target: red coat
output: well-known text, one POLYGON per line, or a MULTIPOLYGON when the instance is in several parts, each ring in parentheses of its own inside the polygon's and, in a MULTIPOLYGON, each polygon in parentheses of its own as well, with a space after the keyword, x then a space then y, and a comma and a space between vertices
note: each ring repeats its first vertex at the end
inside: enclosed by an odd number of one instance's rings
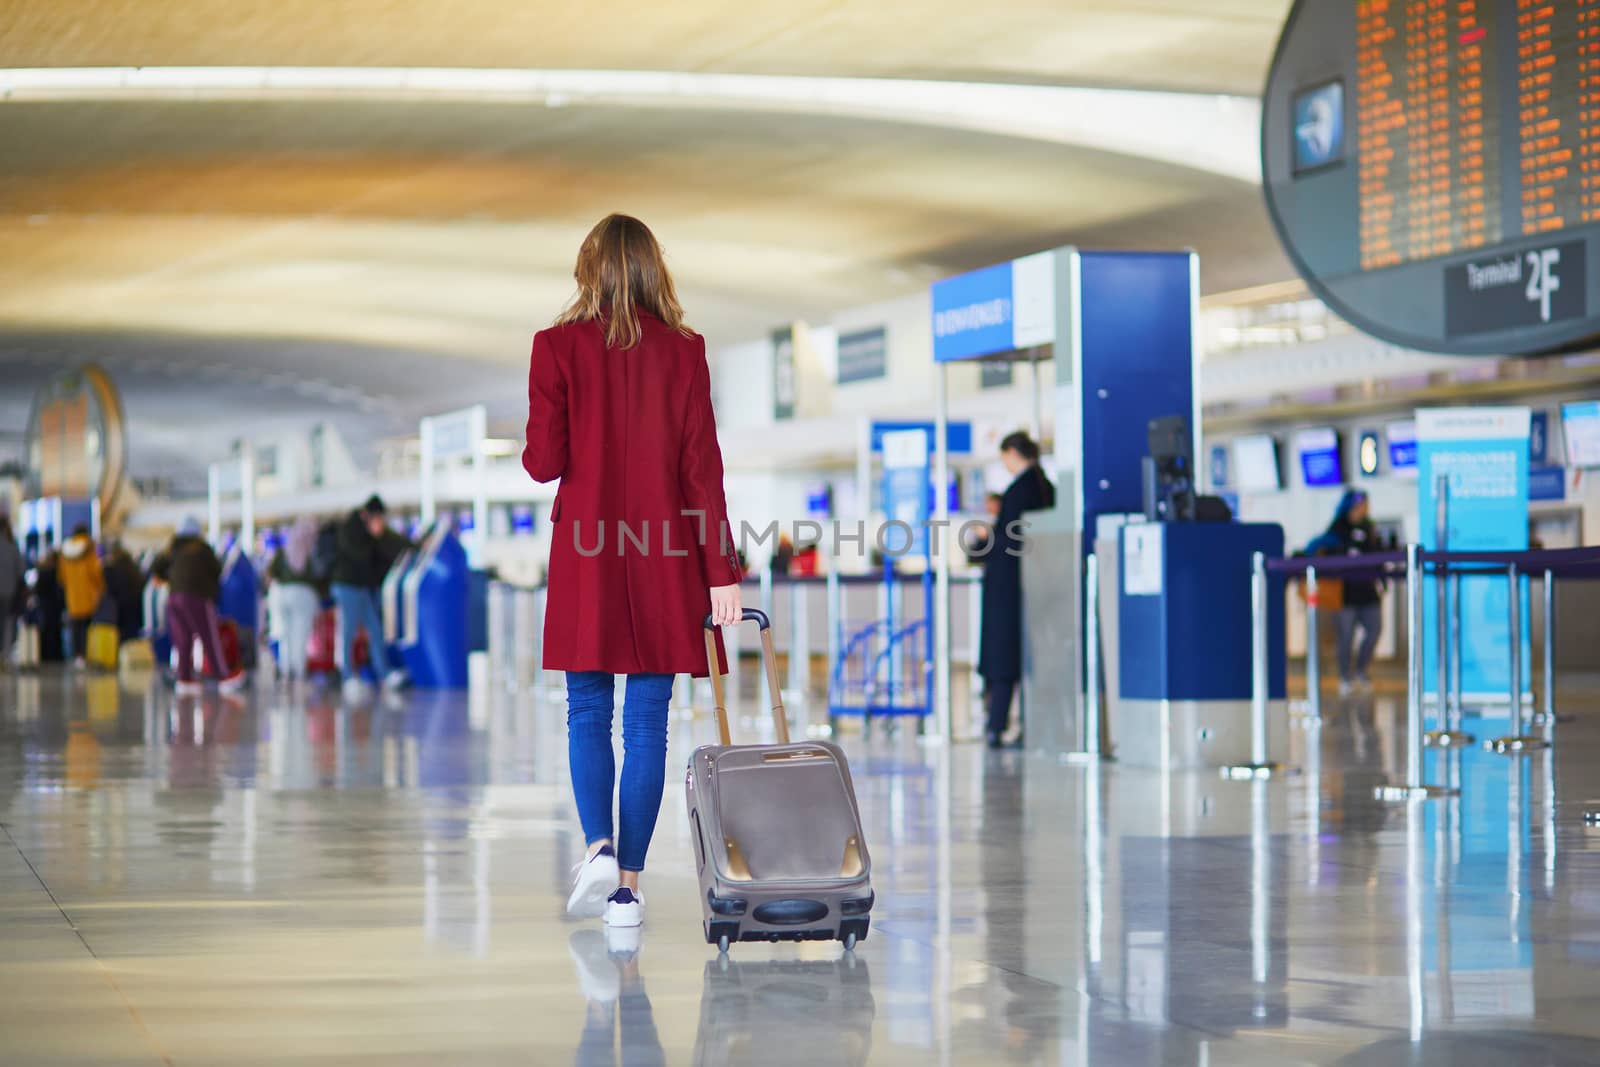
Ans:
POLYGON ((524 467, 535 481, 561 480, 552 512, 552 536, 543 649, 545 666, 560 670, 598 670, 616 673, 708 673, 701 622, 709 611, 709 587, 739 582, 741 573, 726 515, 722 461, 717 441, 703 337, 679 333, 641 311, 642 341, 631 350, 608 349, 598 322, 566 324, 537 333, 532 348, 524 467))

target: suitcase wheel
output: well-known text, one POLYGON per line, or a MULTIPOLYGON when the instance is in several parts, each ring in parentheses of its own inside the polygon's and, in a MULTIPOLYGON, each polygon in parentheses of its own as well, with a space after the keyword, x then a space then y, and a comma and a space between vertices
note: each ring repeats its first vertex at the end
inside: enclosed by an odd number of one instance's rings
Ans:
POLYGON ((853 931, 845 936, 843 944, 845 952, 853 952, 857 941, 857 936, 853 931))
POLYGON ((719 954, 724 956, 729 952, 730 940, 728 935, 724 934, 719 937, 718 942, 719 954))

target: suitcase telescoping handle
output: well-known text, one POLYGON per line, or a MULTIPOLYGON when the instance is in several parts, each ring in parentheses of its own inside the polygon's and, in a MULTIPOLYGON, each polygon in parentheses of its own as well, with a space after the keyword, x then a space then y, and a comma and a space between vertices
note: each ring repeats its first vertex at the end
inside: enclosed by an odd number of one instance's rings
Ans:
MULTIPOLYGON (((777 740, 780 745, 790 743, 786 711, 783 704, 777 675, 775 651, 771 631, 771 622, 767 615, 758 609, 743 609, 742 621, 756 621, 759 627, 763 655, 764 671, 768 685, 777 740)), ((721 745, 727 746, 732 744, 722 678, 719 670, 713 618, 709 613, 703 621, 708 660, 708 669, 712 685, 721 745)))

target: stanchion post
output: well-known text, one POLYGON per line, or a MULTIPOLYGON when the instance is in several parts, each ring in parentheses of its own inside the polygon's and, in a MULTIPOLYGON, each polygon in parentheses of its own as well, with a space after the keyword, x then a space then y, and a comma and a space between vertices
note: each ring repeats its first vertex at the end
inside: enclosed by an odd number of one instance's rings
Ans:
POLYGON ((1464 712, 1462 689, 1463 672, 1462 581, 1461 574, 1453 573, 1449 575, 1450 587, 1451 632, 1450 637, 1452 646, 1449 708, 1449 728, 1454 732, 1461 732, 1464 712))
POLYGON ((1254 552, 1252 559, 1251 592, 1251 617, 1252 621, 1251 750, 1251 762, 1222 767, 1221 772, 1224 779, 1245 780, 1270 777, 1281 768, 1269 760, 1268 715, 1269 693, 1267 572, 1264 552, 1254 552))
POLYGON ((1067 754, 1067 761, 1073 763, 1096 762, 1101 759, 1100 719, 1101 715, 1100 685, 1101 673, 1099 611, 1099 579, 1097 554, 1091 553, 1086 557, 1084 574, 1085 608, 1084 637, 1085 697, 1081 704, 1083 718, 1080 724, 1081 747, 1079 751, 1067 754))
POLYGON ((1542 604, 1543 634, 1542 649, 1542 690, 1541 697, 1542 709, 1531 716, 1530 722, 1535 725, 1551 725, 1564 720, 1556 713, 1555 688, 1556 681, 1555 660, 1555 577, 1552 569, 1547 568, 1543 571, 1542 604))
POLYGON ((1422 691, 1424 676, 1422 649, 1424 634, 1424 623, 1422 584, 1423 563, 1421 549, 1415 542, 1406 547, 1406 597, 1408 628, 1407 667, 1407 741, 1406 780, 1403 785, 1377 787, 1374 795, 1382 801, 1399 801, 1430 798, 1449 795, 1453 791, 1447 787, 1429 786, 1424 781, 1422 691))
POLYGON ((1521 575, 1515 562, 1507 566, 1509 599, 1508 621, 1509 649, 1509 734, 1487 742, 1487 747, 1502 754, 1515 754, 1532 751, 1546 747, 1548 743, 1542 739, 1528 735, 1524 729, 1522 701, 1521 575))
POLYGON ((1307 626, 1307 658, 1306 662, 1308 723, 1317 723, 1321 722, 1320 641, 1320 599, 1317 573, 1315 566, 1307 566, 1305 578, 1305 595, 1307 626))
MULTIPOLYGON (((1425 745, 1442 748, 1459 747, 1476 743, 1476 737, 1462 729, 1459 686, 1460 678, 1460 576, 1451 572, 1448 561, 1441 557, 1435 561, 1435 580, 1438 592, 1439 615, 1437 637, 1439 651, 1437 676, 1439 728, 1424 735, 1425 745)), ((1445 479, 1441 477, 1441 490, 1445 489, 1445 479)), ((1440 537, 1446 536, 1441 522, 1440 537)))

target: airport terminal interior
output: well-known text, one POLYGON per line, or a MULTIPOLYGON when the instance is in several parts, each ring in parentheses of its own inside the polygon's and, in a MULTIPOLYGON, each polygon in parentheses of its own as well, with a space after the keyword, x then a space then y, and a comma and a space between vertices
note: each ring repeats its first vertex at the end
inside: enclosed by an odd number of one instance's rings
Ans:
POLYGON ((674 4, 387 0, 0 0, 0 1065, 931 1064, 1565 1066, 1600 1064, 1600 474, 1600 133, 1600 7, 1587 0, 922 0, 680 0, 674 4), (696 677, 716 630, 727 678, 696 677), (655 279, 657 240, 683 314, 655 279), (593 716, 613 692, 612 747, 593 716), (616 789, 616 835, 593 827, 616 789))

